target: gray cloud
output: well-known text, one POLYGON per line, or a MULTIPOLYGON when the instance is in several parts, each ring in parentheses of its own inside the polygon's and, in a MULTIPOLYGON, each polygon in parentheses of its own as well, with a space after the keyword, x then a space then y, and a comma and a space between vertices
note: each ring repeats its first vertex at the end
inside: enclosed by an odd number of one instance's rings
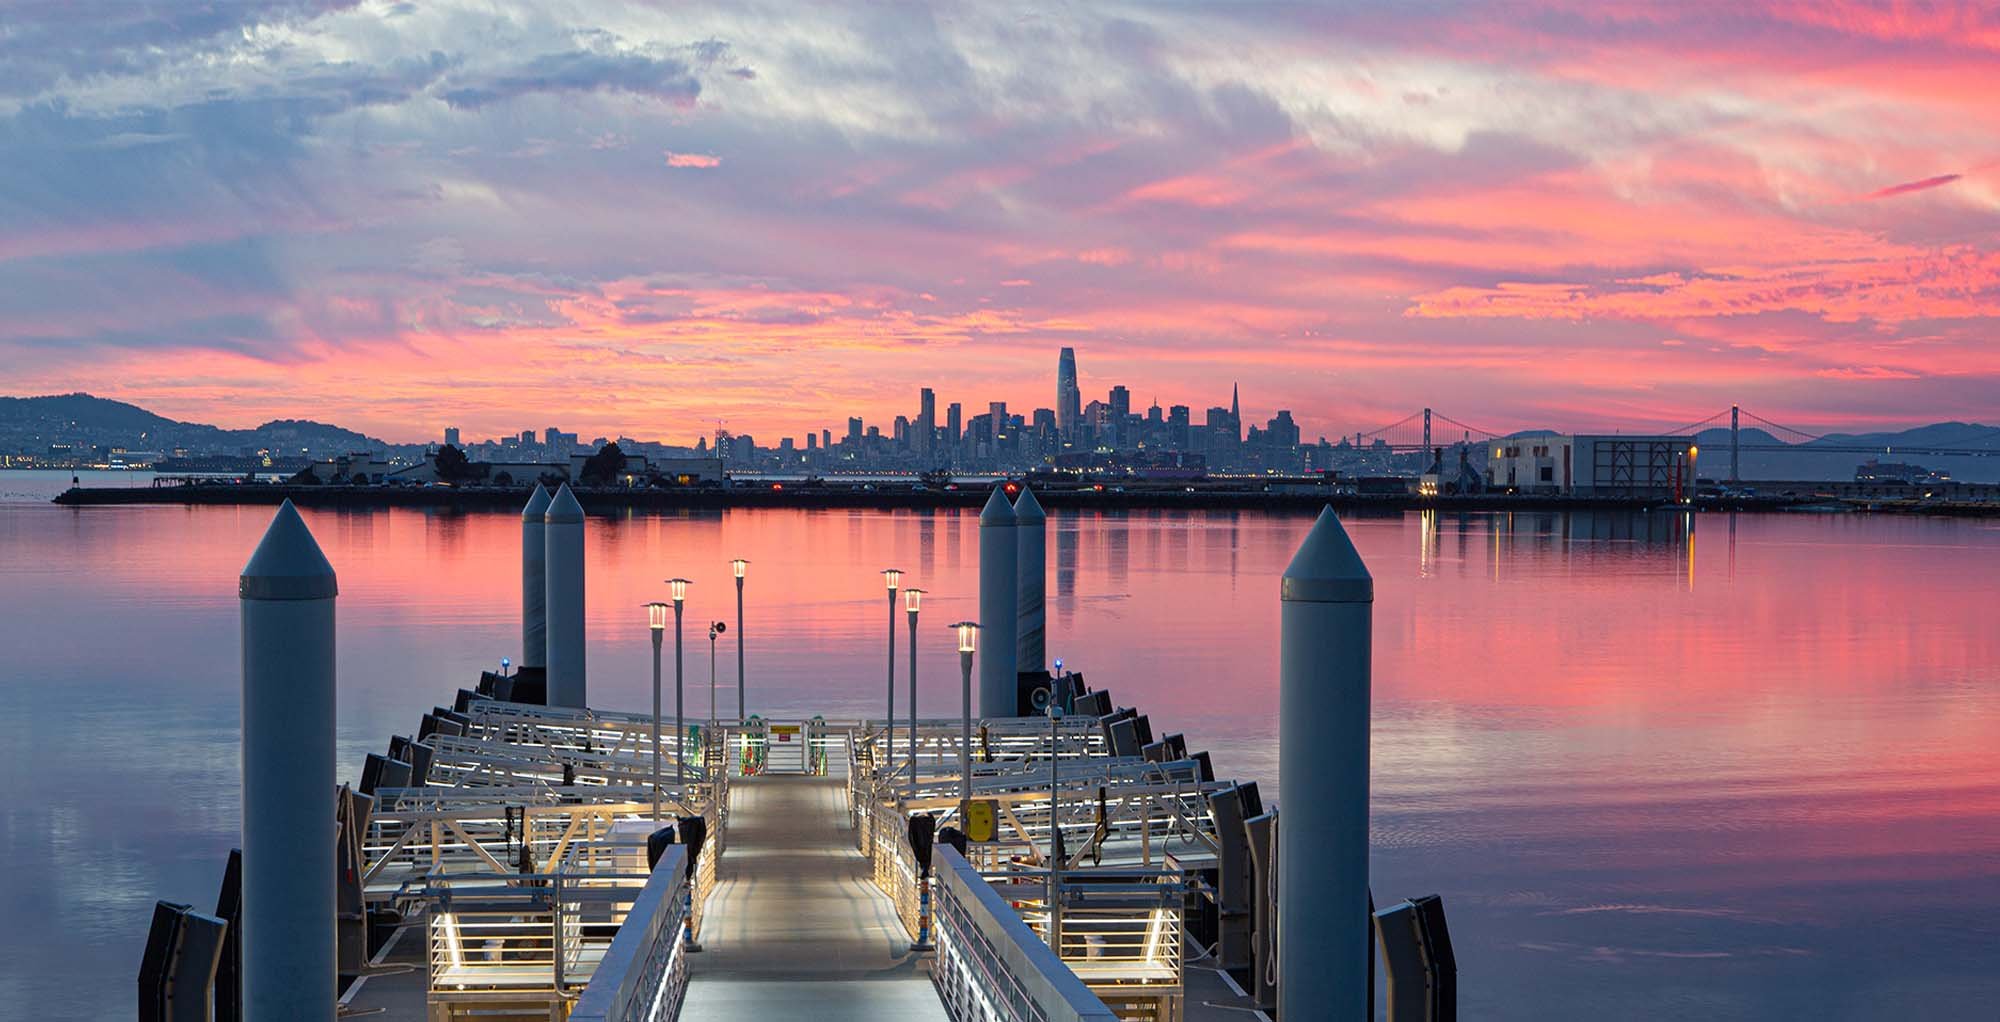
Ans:
POLYGON ((639 54, 574 51, 540 55, 512 70, 461 79, 440 94, 452 108, 472 110, 534 93, 594 92, 623 93, 678 104, 692 103, 700 95, 701 85, 687 62, 673 58, 656 58, 639 54))

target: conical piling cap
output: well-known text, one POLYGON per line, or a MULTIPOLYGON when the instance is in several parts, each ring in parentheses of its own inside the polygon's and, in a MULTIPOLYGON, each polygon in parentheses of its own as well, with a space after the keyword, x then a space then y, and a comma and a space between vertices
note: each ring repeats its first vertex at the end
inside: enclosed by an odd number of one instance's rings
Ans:
POLYGON ((1013 506, 1013 511, 1018 524, 1036 526, 1042 525, 1046 519, 1045 512, 1028 487, 1024 485, 1013 506))
POLYGON ((581 524, 585 521, 583 509, 566 483, 563 483, 549 501, 543 520, 548 524, 581 524))
POLYGON ((1282 599, 1289 602, 1356 603, 1373 602, 1372 577, 1333 510, 1328 506, 1322 512, 1285 571, 1282 580, 1282 599))
POLYGON ((997 484, 980 515, 980 527, 1011 527, 1016 524, 1016 514, 1005 494, 1004 484, 997 484))
POLYGON ((542 484, 538 482, 523 512, 523 522, 531 524, 541 524, 551 501, 551 495, 542 484))
POLYGON ((239 577, 239 598, 258 600, 308 600, 332 598, 337 595, 336 574, 291 501, 286 500, 280 507, 239 577))

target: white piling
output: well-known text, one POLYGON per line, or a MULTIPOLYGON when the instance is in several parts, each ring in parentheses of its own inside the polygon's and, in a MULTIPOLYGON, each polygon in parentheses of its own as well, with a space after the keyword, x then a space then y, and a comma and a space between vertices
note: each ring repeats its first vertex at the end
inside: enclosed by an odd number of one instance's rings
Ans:
POLYGON ((245 1019, 250 1022, 331 1021, 336 1013, 335 911, 335 573, 291 502, 283 503, 241 574, 243 835, 242 886, 242 990, 245 1019))
POLYGON ((524 509, 522 519, 522 649, 519 663, 521 668, 546 668, 546 583, 545 514, 552 499, 545 487, 538 483, 524 509))
POLYGON ((1280 776, 1282 784, 1279 866, 1279 1017, 1362 1021, 1368 1017, 1369 920, 1368 853, 1372 578, 1331 508, 1321 514, 1283 575, 1281 598, 1280 703, 1280 776))
POLYGON ((1019 601, 1017 589, 1018 552, 1015 513, 1006 496, 1003 485, 996 485, 980 516, 979 619, 981 633, 989 638, 986 654, 979 662, 979 709, 982 717, 1011 717, 1017 714, 1018 686, 1015 655, 1019 601))
POLYGON ((1024 485, 1013 507, 1016 519, 1017 543, 1017 589, 1018 597, 1016 670, 1022 672, 1040 672, 1046 669, 1045 633, 1046 515, 1031 491, 1024 485))
POLYGON ((585 571, 583 510, 566 483, 552 497, 545 515, 547 647, 547 705, 582 708, 587 706, 585 663, 585 571))

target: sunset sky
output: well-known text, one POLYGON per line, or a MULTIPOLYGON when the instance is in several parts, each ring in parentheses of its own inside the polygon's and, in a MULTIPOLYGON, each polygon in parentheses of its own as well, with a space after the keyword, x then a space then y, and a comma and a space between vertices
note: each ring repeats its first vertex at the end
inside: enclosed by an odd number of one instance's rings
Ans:
POLYGON ((1246 421, 1292 408, 1309 438, 1377 427, 1426 404, 1483 428, 1668 428, 1736 403, 1790 425, 1849 429, 2000 416, 2000 15, 1948 4, 1516 2, 1217 6, 519 3, 30 3, 0 18, 0 394, 88 391, 226 427, 308 416, 400 441, 431 438, 449 424, 476 436, 542 426, 688 442, 722 423, 768 442, 862 414, 885 425, 931 384, 941 400, 1053 406, 1057 348, 1076 346, 1087 397, 1124 382, 1138 404, 1222 404, 1240 381, 1246 421))

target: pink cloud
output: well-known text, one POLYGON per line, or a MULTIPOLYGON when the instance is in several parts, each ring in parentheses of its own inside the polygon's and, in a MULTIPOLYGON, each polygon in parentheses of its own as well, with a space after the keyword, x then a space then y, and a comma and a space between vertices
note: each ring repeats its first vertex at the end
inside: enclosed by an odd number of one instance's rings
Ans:
POLYGON ((1936 176, 1886 187, 1867 194, 1864 199, 1881 199, 1936 188, 1959 180, 1963 176, 1955 173, 1936 176))
POLYGON ((719 166, 721 161, 718 157, 706 154, 690 153, 679 153, 668 151, 664 154, 668 167, 706 169, 719 166))

